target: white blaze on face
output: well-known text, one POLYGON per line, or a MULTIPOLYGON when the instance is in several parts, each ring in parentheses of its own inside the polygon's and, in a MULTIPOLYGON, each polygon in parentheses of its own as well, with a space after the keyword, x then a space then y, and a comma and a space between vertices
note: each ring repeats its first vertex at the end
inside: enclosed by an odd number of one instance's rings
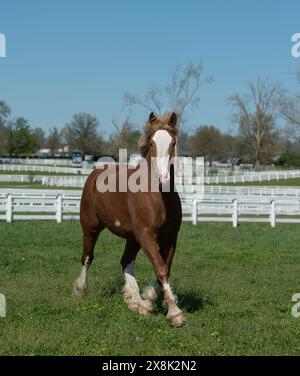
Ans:
POLYGON ((172 138, 169 133, 165 130, 159 130, 157 131, 156 131, 153 137, 153 141, 154 141, 156 145, 157 155, 156 159, 159 176, 161 183, 165 183, 170 179, 169 166, 169 149, 172 138))

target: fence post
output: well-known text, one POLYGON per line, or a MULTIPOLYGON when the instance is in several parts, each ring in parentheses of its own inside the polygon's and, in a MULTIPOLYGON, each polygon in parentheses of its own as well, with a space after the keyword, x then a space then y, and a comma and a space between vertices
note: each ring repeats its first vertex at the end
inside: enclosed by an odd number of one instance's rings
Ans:
POLYGON ((10 193, 7 195, 6 212, 6 221, 9 223, 11 223, 13 219, 13 215, 12 198, 12 193, 10 193))
POLYGON ((271 201, 271 212, 270 217, 271 227, 274 228, 275 228, 276 224, 276 212, 275 201, 273 201, 275 200, 271 201))
POLYGON ((233 213, 232 217, 233 225, 234 228, 238 227, 238 203, 237 199, 234 199, 233 202, 233 213))
POLYGON ((193 199, 192 204, 192 221, 193 225, 196 225, 197 223, 197 206, 198 202, 197 199, 193 199))
POLYGON ((62 194, 58 194, 57 196, 56 203, 57 208, 56 209, 56 217, 57 223, 61 223, 62 221, 62 194))

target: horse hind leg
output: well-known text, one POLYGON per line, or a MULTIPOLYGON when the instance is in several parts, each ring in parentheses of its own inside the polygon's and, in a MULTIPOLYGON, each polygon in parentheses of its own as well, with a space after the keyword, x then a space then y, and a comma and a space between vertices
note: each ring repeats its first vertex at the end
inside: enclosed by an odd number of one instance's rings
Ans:
POLYGON ((154 310, 153 306, 151 302, 147 300, 143 300, 140 294, 139 287, 134 275, 134 269, 136 256, 140 248, 140 246, 136 241, 131 239, 132 240, 127 240, 125 250, 121 260, 121 264, 124 272, 125 283, 123 291, 124 295, 124 300, 130 310, 145 316, 148 316, 152 314, 154 310))
POLYGON ((87 288, 88 270, 94 258, 94 248, 97 240, 100 233, 104 228, 106 226, 98 224, 97 228, 91 228, 83 230, 83 244, 82 265, 82 269, 79 277, 75 280, 73 292, 75 296, 81 296, 85 292, 87 288))

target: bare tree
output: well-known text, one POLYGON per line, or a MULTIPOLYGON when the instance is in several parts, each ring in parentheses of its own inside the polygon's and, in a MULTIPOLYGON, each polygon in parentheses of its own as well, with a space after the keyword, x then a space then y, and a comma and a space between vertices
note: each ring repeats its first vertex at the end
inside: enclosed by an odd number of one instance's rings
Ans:
POLYGON ((39 150, 44 147, 46 140, 45 131, 41 128, 38 127, 38 128, 33 129, 33 134, 36 140, 37 148, 37 150, 39 150))
POLYGON ((284 94, 284 90, 278 85, 271 82, 267 79, 258 79, 256 83, 248 83, 248 87, 249 93, 245 95, 234 95, 229 100, 232 105, 238 110, 233 116, 233 121, 238 124, 241 137, 250 144, 255 161, 255 168, 259 170, 263 158, 271 154, 274 147, 274 139, 277 135, 276 128, 276 119, 279 113, 279 103, 284 94))
POLYGON ((4 101, 0 100, 0 153, 4 153, 6 149, 7 139, 8 141, 8 135, 7 118, 10 113, 10 109, 8 105, 4 101))
POLYGON ((192 155, 196 157, 199 156, 204 156, 205 160, 209 162, 210 164, 214 161, 218 160, 222 158, 222 143, 223 139, 220 130, 213 126, 203 125, 198 128, 195 133, 191 138, 191 149, 192 155))
POLYGON ((70 123, 66 124, 63 130, 63 135, 65 139, 67 144, 71 150, 77 149, 86 154, 100 154, 102 147, 102 139, 99 133, 99 120, 95 116, 85 113, 80 113, 74 115, 70 123))
POLYGON ((185 118, 186 111, 190 107, 193 109, 198 107, 200 101, 199 92, 201 87, 205 84, 212 83, 212 77, 203 78, 203 69, 201 64, 195 65, 193 63, 189 63, 186 67, 182 69, 178 64, 172 76, 171 83, 165 87, 165 91, 169 100, 168 104, 171 109, 174 109, 178 116, 181 124, 182 125, 186 119, 185 118))
POLYGON ((190 108, 195 109, 199 104, 200 100, 199 93, 202 86, 212 82, 212 77, 203 78, 203 70, 201 64, 196 64, 190 63, 185 67, 183 68, 179 65, 177 65, 172 75, 170 83, 165 86, 153 85, 148 89, 144 98, 127 92, 124 95, 124 100, 126 104, 130 106, 137 105, 142 107, 148 111, 160 114, 167 108, 171 111, 176 111, 178 118, 177 126, 179 135, 182 127, 186 119, 187 110, 190 108))
POLYGON ((58 152, 58 151, 62 146, 62 140, 61 133, 58 129, 57 127, 52 127, 54 128, 50 129, 46 142, 47 147, 49 148, 52 154, 58 152))
POLYGON ((0 101, 0 126, 3 126, 8 116, 11 112, 10 108, 7 104, 7 103, 1 100, 0 101))
MULTIPOLYGON (((281 114, 286 121, 287 122, 285 131, 288 139, 299 139, 300 135, 300 93, 298 93, 294 95, 285 95, 282 99, 280 103, 280 110, 281 114)), ((297 79, 300 85, 300 71, 297 74, 297 79)))
POLYGON ((117 156, 119 149, 127 149, 128 155, 138 151, 138 141, 141 135, 141 132, 135 128, 134 124, 130 121, 127 117, 120 126, 115 119, 112 120, 112 124, 115 130, 115 134, 111 135, 110 139, 110 143, 109 147, 112 154, 117 156))
POLYGON ((285 98, 281 103, 280 111, 283 116, 287 121, 290 125, 298 127, 300 126, 300 94, 299 96, 298 94, 293 97, 285 98))

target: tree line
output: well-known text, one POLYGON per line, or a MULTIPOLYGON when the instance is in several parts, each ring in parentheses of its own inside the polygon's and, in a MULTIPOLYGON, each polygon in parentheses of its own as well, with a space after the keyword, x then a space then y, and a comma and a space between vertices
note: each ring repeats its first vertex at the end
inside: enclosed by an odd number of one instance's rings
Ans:
MULTIPOLYGON (((249 82, 245 87, 244 93, 234 94, 228 98, 228 104, 231 108, 231 122, 235 127, 235 131, 231 133, 222 132, 212 124, 199 125, 191 135, 186 129, 191 111, 198 107, 206 85, 210 85, 214 80, 210 77, 204 77, 202 65, 191 63, 184 67, 177 65, 168 84, 164 86, 152 85, 143 96, 127 92, 124 96, 124 102, 131 110, 139 107, 147 112, 152 111, 160 114, 169 109, 176 111, 178 115, 178 148, 181 155, 204 156, 208 162, 219 161, 226 161, 233 164, 239 161, 255 164, 256 169, 260 169, 262 164, 276 163, 288 166, 300 166, 300 94, 290 94, 283 86, 268 79, 259 78, 254 82, 249 82)), ((97 117, 84 112, 75 114, 69 122, 61 128, 55 127, 50 129, 47 134, 43 129, 31 127, 28 121, 21 117, 14 120, 11 116, 11 109, 5 101, 0 100, 0 154, 12 156, 34 154, 43 149, 49 149, 52 155, 65 150, 81 150, 84 154, 117 156, 119 148, 127 148, 129 154, 138 152, 138 142, 142 132, 141 126, 137 126, 131 118, 127 117, 119 123, 112 119, 112 132, 108 139, 104 138, 104 128, 97 117)), ((300 73, 297 78, 300 84, 300 73)))
POLYGON ((31 127, 28 121, 22 117, 15 119, 10 119, 10 115, 11 111, 9 107, 4 101, 0 101, 0 155, 15 156, 22 156, 38 154, 41 149, 48 149, 51 155, 60 154, 68 154, 74 150, 79 150, 84 154, 94 155, 98 156, 107 155, 117 156, 119 148, 123 148, 127 147, 130 153, 137 152, 137 146, 141 133, 132 122, 126 121, 111 134, 108 140, 104 140, 103 133, 101 129, 100 123, 97 117, 87 113, 81 113, 75 114, 70 121, 63 128, 54 127, 49 130, 47 134, 43 129, 31 127))

